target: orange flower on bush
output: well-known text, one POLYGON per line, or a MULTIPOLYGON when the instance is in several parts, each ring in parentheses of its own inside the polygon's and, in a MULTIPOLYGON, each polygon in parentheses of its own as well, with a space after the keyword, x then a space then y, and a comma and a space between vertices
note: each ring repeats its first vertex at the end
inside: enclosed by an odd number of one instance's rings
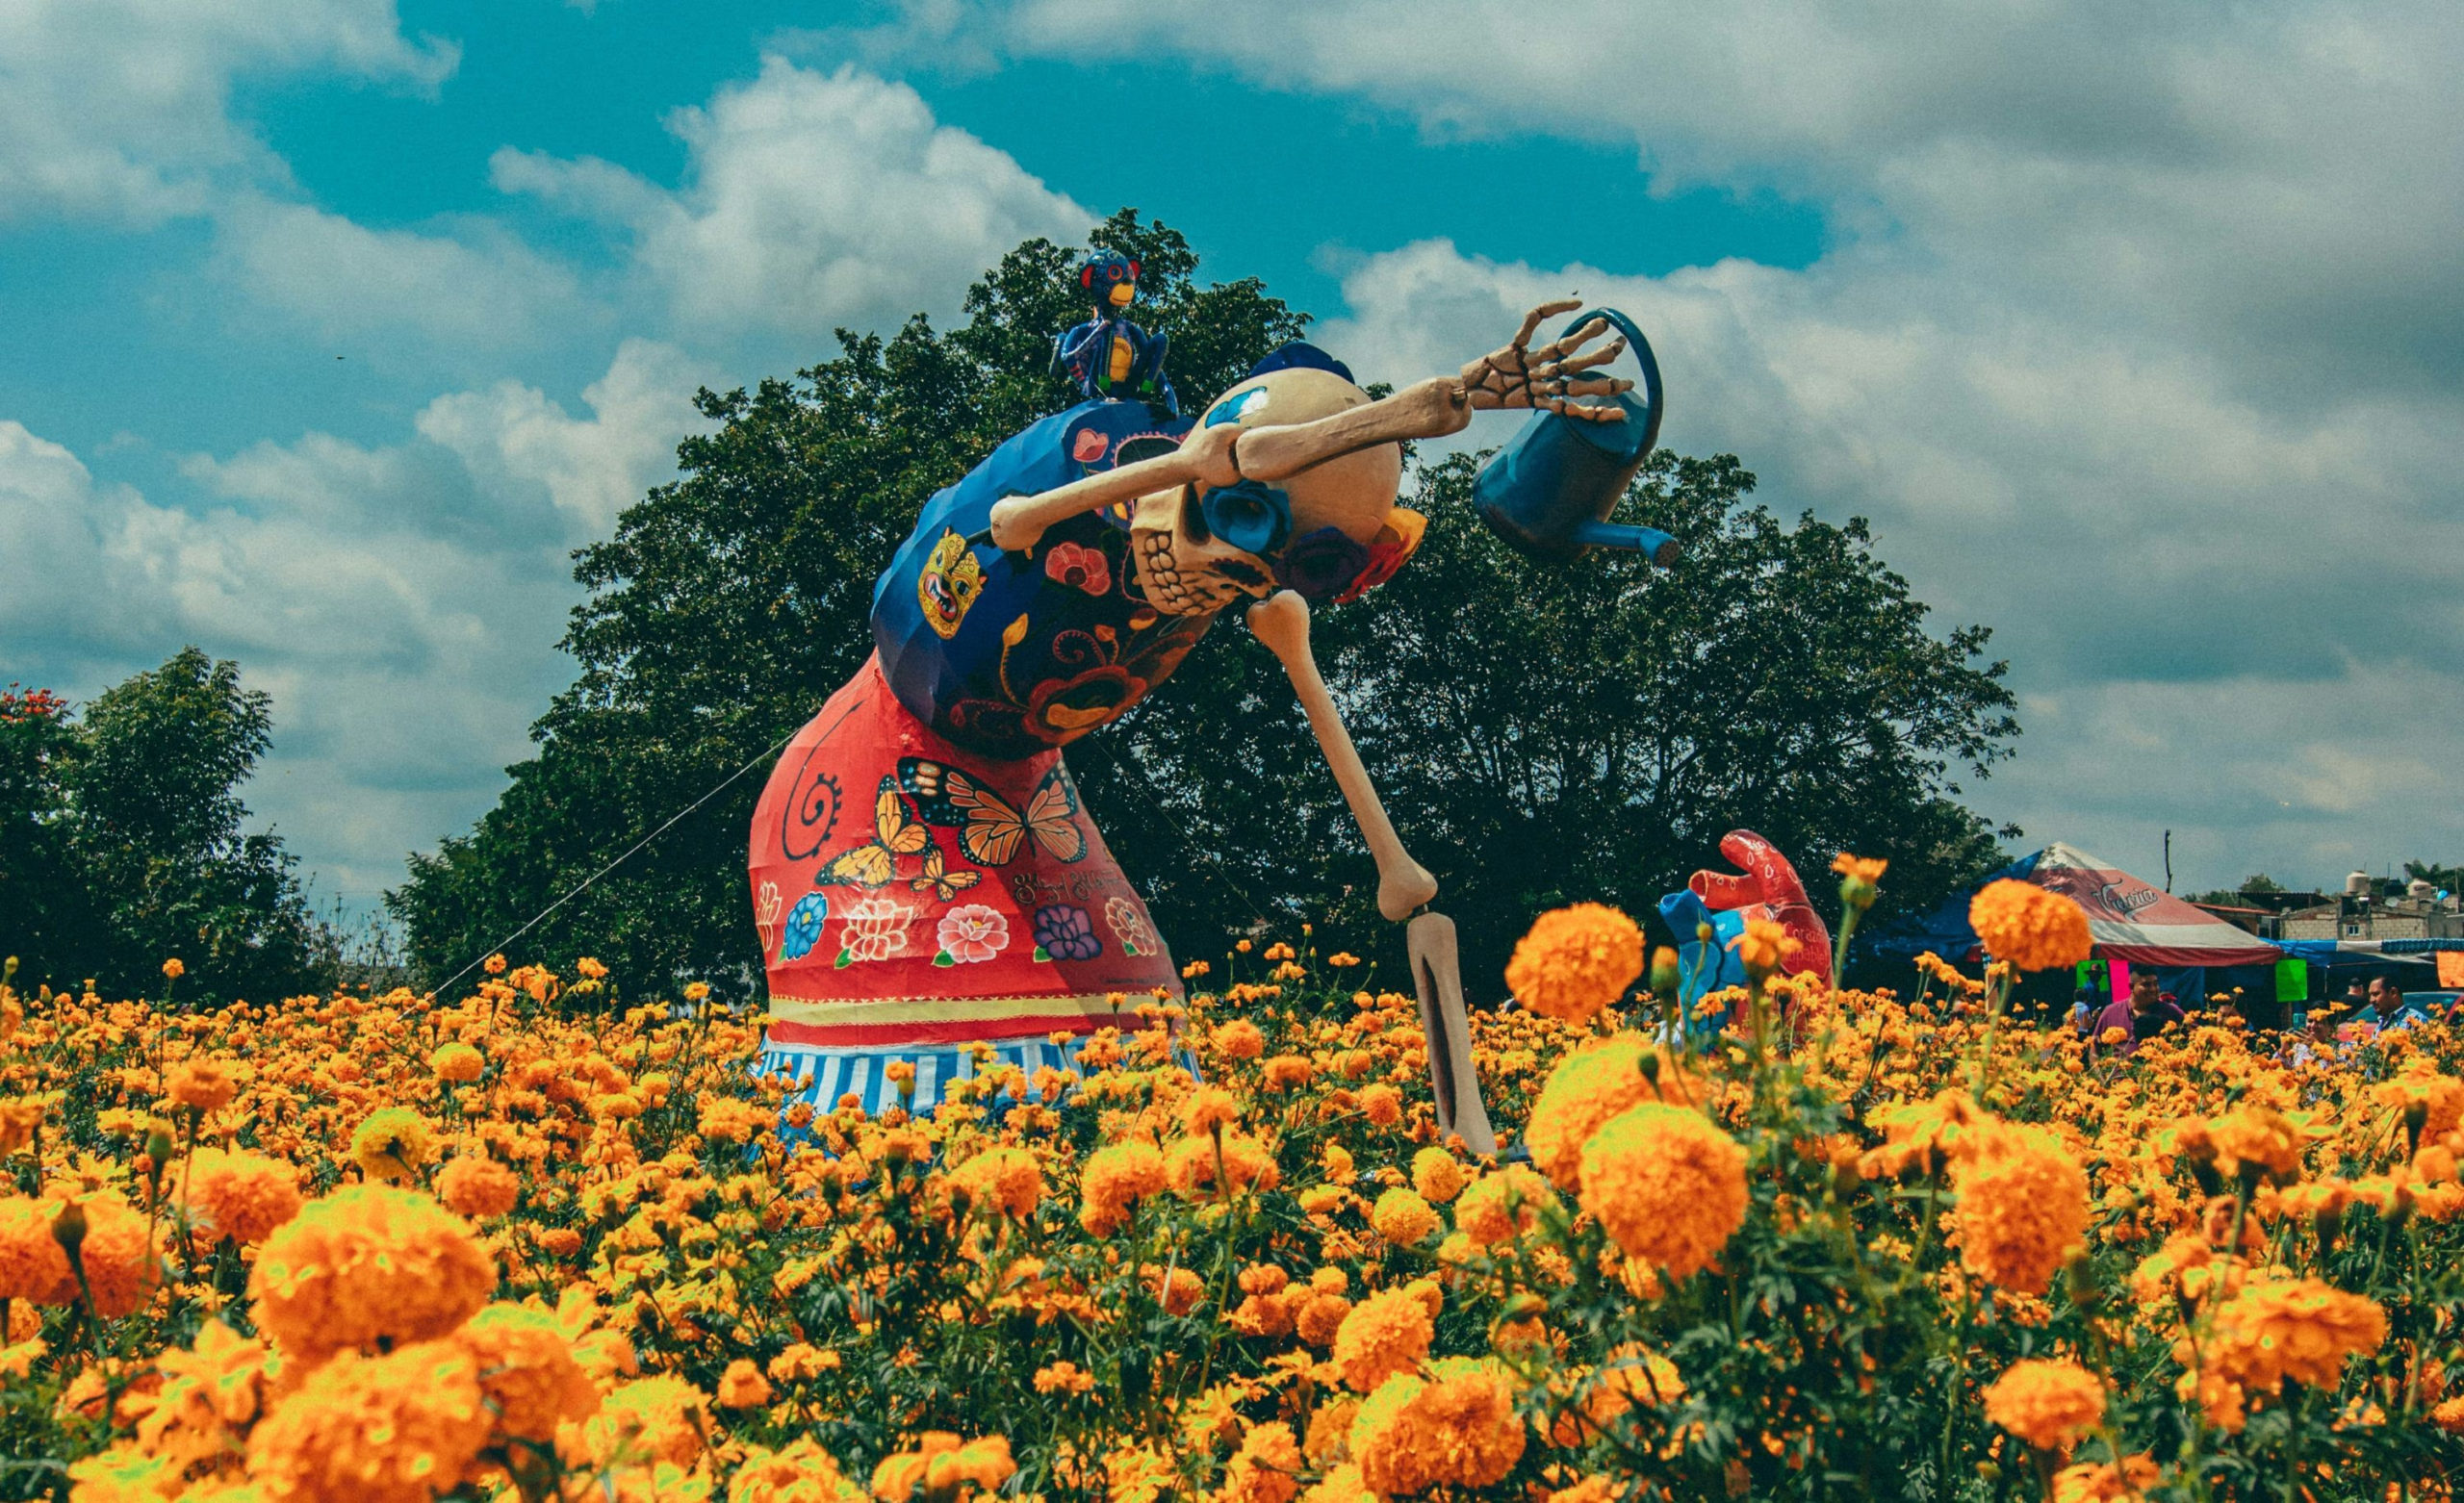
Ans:
POLYGON ((497 1284, 497 1271, 466 1223, 424 1195, 372 1183, 343 1188, 308 1206, 265 1240, 249 1284, 258 1325, 291 1353, 310 1361, 346 1348, 424 1341, 449 1335, 487 1302, 497 1284))
POLYGON ((1363 1404, 1349 1430, 1348 1446, 1364 1486, 1383 1497, 1421 1492, 1438 1487, 1485 1488, 1502 1479, 1521 1458, 1526 1444, 1525 1425, 1514 1408, 1514 1389, 1504 1368, 1494 1361, 1456 1357, 1430 1362, 1426 1376, 1407 1375, 1388 1379, 1363 1404))
POLYGON ((600 1393, 580 1365, 557 1318, 549 1312, 500 1302, 482 1309, 450 1338, 471 1356, 481 1390, 494 1415, 494 1430, 500 1435, 541 1442, 552 1440, 561 1423, 584 1421, 600 1408, 600 1393))
POLYGON ((2070 1360, 2024 1360, 2015 1363, 1982 1394, 1986 1418, 2040 1450, 2066 1450, 2103 1419, 2108 1396, 2102 1380, 2070 1360))
POLYGON ((433 1133, 426 1119, 415 1109, 397 1107, 378 1110, 363 1121, 352 1136, 349 1154, 371 1180, 398 1180, 415 1178, 432 1152, 433 1133))
POLYGON ((0 1300, 20 1300, 38 1304, 62 1305, 77 1297, 72 1271, 52 1229, 52 1208, 30 1196, 0 1197, 0 1300))
POLYGON ((160 1269, 154 1255, 147 1217, 112 1193, 96 1193, 56 1203, 51 1225, 56 1237, 70 1217, 83 1216, 83 1234, 77 1248, 77 1261, 82 1264, 97 1315, 109 1320, 131 1314, 145 1305, 159 1283, 160 1269))
POLYGON ((1078 1218, 1083 1229, 1097 1237, 1109 1236, 1126 1222, 1135 1203, 1165 1188, 1168 1169, 1162 1150, 1143 1140, 1128 1140, 1104 1147, 1088 1159, 1081 1177, 1082 1204, 1078 1218))
POLYGON ((1621 909, 1586 902, 1543 914, 1518 943, 1506 968, 1506 982, 1517 1000, 1536 1013, 1575 1024, 1585 1023, 1621 998, 1643 973, 1644 946, 1640 929, 1621 909))
POLYGON ((228 1237, 243 1244, 256 1244, 297 1214, 303 1204, 295 1170, 287 1163, 254 1153, 202 1147, 193 1153, 186 1172, 190 1208, 211 1237, 228 1237))
POLYGON ((714 1394, 715 1400, 721 1407, 738 1410, 756 1408, 767 1403, 772 1395, 771 1386, 751 1359, 738 1358, 732 1362, 720 1379, 714 1394))
POLYGON ((1643 1073, 1643 1060, 1654 1056, 1653 1047, 1642 1034, 1630 1031, 1578 1047, 1553 1071, 1527 1123, 1525 1137, 1534 1164, 1561 1188, 1578 1187, 1583 1146, 1601 1126, 1632 1107, 1658 1098, 1653 1081, 1643 1073))
POLYGON ((2087 915, 2073 900, 2029 882, 2006 878, 1988 884, 1970 901, 1969 921, 1989 955, 2028 970, 2068 969, 2092 954, 2087 915))
POLYGON ((1557 1205, 1557 1197, 1547 1180, 1525 1165, 1511 1164, 1480 1179, 1464 1190, 1454 1203, 1455 1227, 1476 1246, 1486 1247, 1530 1231, 1543 1211, 1557 1205))
POLYGON ((2056 1272, 2083 1248, 2090 1210, 2086 1172, 2048 1130, 2039 1126, 1996 1124, 1976 1135, 1974 1151, 1961 1157, 1953 1166, 1952 1186, 1958 1199, 1952 1217, 1960 1239, 1962 1264, 1980 1277, 2014 1292, 2043 1294, 2056 1272))
POLYGON ((1433 1204, 1446 1204, 1455 1199, 1467 1183, 1463 1165, 1443 1147, 1431 1146, 1418 1150, 1412 1160, 1413 1187, 1424 1200, 1433 1204))
POLYGON ((475 1047, 463 1042, 451 1042, 441 1046, 429 1055, 429 1064, 432 1072, 441 1081, 461 1083, 477 1080, 484 1071, 485 1058, 475 1047))
POLYGON ((861 1503, 865 1491, 841 1472, 835 1459, 807 1436, 775 1452, 753 1446, 729 1485, 728 1503, 861 1503))
POLYGON ((1629 1256, 1647 1262, 1673 1281, 1682 1281, 1710 1261, 1743 1223, 1748 1202, 1745 1148, 1697 1111, 1655 1102, 1635 1107, 1599 1129, 1582 1150, 1580 1203, 1629 1256))
POLYGON ((1229 1503, 1290 1503, 1298 1490, 1296 1477, 1307 1465, 1290 1424, 1270 1422, 1251 1426, 1226 1467, 1223 1491, 1229 1503))
POLYGON ((437 1197, 457 1213, 478 1222, 509 1214, 518 1201, 522 1183, 512 1170, 482 1154, 463 1154, 450 1160, 436 1177, 437 1197))
POLYGON ((872 1494, 883 1503, 906 1503, 919 1489, 933 1499, 962 1499, 1000 1488, 1016 1469, 1007 1439, 999 1436, 962 1441, 956 1434, 929 1431, 918 1438, 917 1450, 888 1456, 876 1466, 871 1481, 872 1494))
POLYGON ((1396 1289, 1373 1294, 1354 1306, 1345 1316, 1334 1337, 1331 1360, 1347 1386, 1362 1393, 1372 1392, 1389 1378, 1414 1371, 1427 1355, 1435 1334, 1431 1313, 1418 1297, 1407 1290, 1396 1289))
POLYGON ((988 1150, 967 1160, 952 1175, 952 1185, 967 1193, 972 1210, 983 1214, 1003 1216, 1021 1221, 1031 1218, 1041 1198, 1043 1186, 1040 1169, 1034 1156, 1021 1148, 1000 1147, 988 1150))
POLYGON ((1371 1215, 1372 1226, 1383 1239, 1399 1247, 1416 1246, 1441 1226, 1440 1217, 1423 1197, 1409 1188, 1395 1186, 1384 1191, 1373 1206, 1371 1215))
POLYGON ((2123 1457, 2118 1464, 2090 1463, 2071 1465, 2055 1474, 2052 1503, 2136 1503, 2160 1482, 2163 1474, 2148 1453, 2142 1452, 2123 1457))
POLYGON ((194 1059, 173 1066, 165 1080, 165 1096, 176 1105, 204 1112, 217 1111, 230 1101, 236 1090, 236 1085, 226 1069, 218 1062, 208 1059, 194 1059))
POLYGON ((319 1368, 300 1390, 281 1403, 248 1437, 248 1473, 271 1498, 309 1500, 352 1498, 376 1503, 425 1503, 453 1485, 489 1438, 491 1423, 472 1358, 452 1343, 426 1341, 378 1358, 346 1354, 319 1368))
POLYGON ((2254 1280, 2214 1311, 2211 1363, 2219 1372, 2246 1388, 2273 1393, 2287 1378, 2332 1392, 2340 1383, 2347 1359, 2377 1349, 2385 1340, 2388 1323, 2382 1307, 2368 1297, 2343 1291, 2315 1278, 2254 1280))

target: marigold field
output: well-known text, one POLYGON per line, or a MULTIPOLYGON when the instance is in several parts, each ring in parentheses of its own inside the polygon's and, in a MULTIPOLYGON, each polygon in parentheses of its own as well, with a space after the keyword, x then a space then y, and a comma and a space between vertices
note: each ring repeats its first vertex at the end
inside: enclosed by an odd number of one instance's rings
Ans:
POLYGON ((984 1070, 929 1116, 786 1108, 796 1083, 753 1076, 759 1022, 692 995, 635 1005, 592 962, 494 976, 463 998, 346 994, 208 1012, 90 995, 0 992, 0 1496, 122 1500, 721 1499, 1215 1498, 1233 1503, 1756 1497, 2376 1499, 2447 1496, 2464 1419, 2458 1337, 2464 1038, 2437 1023, 2303 1063, 2211 1012, 2118 1058, 2008 1014, 2004 986, 1939 974, 1910 998, 1764 978, 1720 1032, 1682 1032, 1636 981, 1622 918, 1595 909, 1527 940, 1517 987, 1549 1006, 1476 1015, 1477 1059, 1509 1156, 1482 1162, 1437 1138, 1415 1005, 1304 949, 1230 956, 1186 1006, 1132 1001, 1068 1074, 984 1070))

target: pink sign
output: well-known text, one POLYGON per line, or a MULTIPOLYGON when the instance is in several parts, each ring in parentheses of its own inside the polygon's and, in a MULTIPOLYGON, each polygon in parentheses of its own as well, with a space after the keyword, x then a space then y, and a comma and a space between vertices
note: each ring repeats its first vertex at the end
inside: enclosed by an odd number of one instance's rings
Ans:
POLYGON ((2130 996, 2131 973, 2128 961, 2117 958, 2109 960, 2113 998, 2117 1001, 2125 1000, 2130 996))

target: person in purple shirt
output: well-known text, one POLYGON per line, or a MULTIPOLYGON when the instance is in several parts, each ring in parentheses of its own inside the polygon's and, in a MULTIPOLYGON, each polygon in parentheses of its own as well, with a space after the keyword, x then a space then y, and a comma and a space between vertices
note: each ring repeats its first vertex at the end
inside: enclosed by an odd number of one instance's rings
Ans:
POLYGON ((2154 973, 2143 971, 2133 973, 2129 996, 2110 1004, 2093 1023, 2090 1035, 2092 1046, 2102 1047, 2101 1041, 2109 1029, 2122 1029, 2129 1035, 2113 1048, 2123 1057, 2134 1052, 2138 1044, 2154 1035, 2164 1028, 2186 1018, 2186 1014, 2169 994, 2161 993, 2154 973))

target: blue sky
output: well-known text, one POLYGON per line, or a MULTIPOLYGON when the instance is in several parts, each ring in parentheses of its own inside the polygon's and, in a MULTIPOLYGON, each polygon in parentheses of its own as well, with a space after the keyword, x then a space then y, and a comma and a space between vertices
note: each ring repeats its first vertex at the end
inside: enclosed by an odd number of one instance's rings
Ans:
POLYGON ((570 666, 552 648, 573 595, 564 558, 669 471, 694 389, 783 373, 827 350, 829 329, 953 311, 969 276, 1028 233, 1068 237, 1121 203, 1182 227, 1217 276, 1260 275, 1366 375, 1407 380, 1493 344, 1524 304, 1569 287, 1629 308, 1652 330, 1673 396, 1665 444, 1742 454, 1777 508, 1874 518, 1883 551, 1944 621, 1992 624, 2024 703, 2019 760, 1971 794, 1984 812, 2149 871, 2169 826, 2185 881, 2220 884, 2260 867, 2296 881, 2464 849, 2453 770, 2464 736, 2464 297, 2452 275, 2464 179, 2451 140, 2464 33, 2453 7, 1912 6, 1875 16, 1774 5, 1501 7, 1462 0, 1329 0, 1314 5, 949 0, 857 7, 534 0, 36 0, 0 17, 0 675, 84 696, 193 640, 275 694, 280 740, 250 799, 303 856, 322 891, 360 904, 399 877, 401 856, 475 818, 570 666))

